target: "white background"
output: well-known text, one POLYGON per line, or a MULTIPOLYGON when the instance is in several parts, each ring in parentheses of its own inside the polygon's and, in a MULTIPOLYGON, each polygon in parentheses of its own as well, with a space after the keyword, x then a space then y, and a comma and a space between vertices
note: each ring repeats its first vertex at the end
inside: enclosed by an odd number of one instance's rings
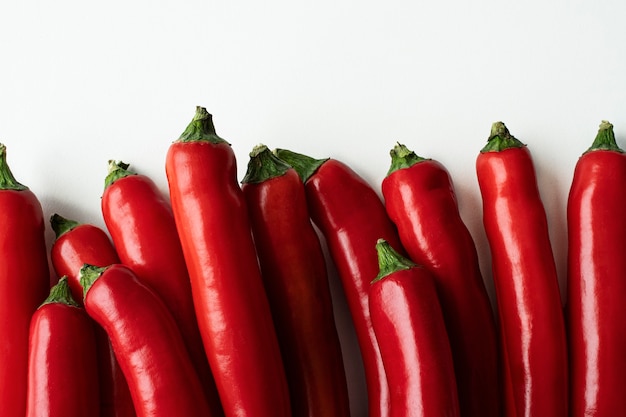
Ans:
MULTIPOLYGON (((614 123, 619 145, 626 146, 626 54, 625 3, 618 1, 404 1, 230 1, 94 1, 60 0, 52 2, 27 0, 0 5, 0 141, 7 145, 9 163, 17 179, 31 188, 40 197, 46 218, 54 213, 104 227, 99 206, 108 159, 122 159, 137 172, 151 176, 166 194, 165 152, 191 119, 197 104, 212 112, 218 133, 230 142, 237 155, 241 180, 252 148, 257 143, 286 148, 316 157, 333 157, 348 163, 377 189, 389 166, 388 152, 398 140, 421 155, 439 160, 448 168, 454 180, 462 214, 477 243, 487 287, 493 295, 488 248, 482 226, 480 197, 474 167, 476 155, 485 143, 492 121, 503 120, 514 135, 528 145, 536 163, 539 185, 547 211, 562 286, 564 282, 566 247, 565 203, 576 159, 590 145, 603 118, 614 123)), ((365 415, 364 387, 358 361, 354 359, 354 340, 337 282, 333 283, 350 381, 353 415, 365 415)), ((47 230, 49 244, 54 235, 47 230)))

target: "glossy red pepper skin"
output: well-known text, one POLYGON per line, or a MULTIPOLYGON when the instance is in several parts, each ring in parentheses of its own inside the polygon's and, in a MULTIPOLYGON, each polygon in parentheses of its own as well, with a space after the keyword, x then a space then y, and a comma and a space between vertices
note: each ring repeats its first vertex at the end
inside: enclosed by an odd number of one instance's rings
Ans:
POLYGON ((181 331, 183 338, 206 393, 210 405, 215 416, 223 414, 212 373, 205 353, 195 313, 191 290, 191 284, 170 203, 160 191, 152 179, 145 175, 132 173, 126 164, 111 161, 105 189, 101 199, 102 215, 118 254, 121 262, 129 267, 138 277, 155 291, 168 307, 181 331))
POLYGON ((115 248, 106 232, 93 224, 81 224, 54 214, 50 221, 57 236, 51 247, 51 261, 56 274, 61 277, 66 275, 72 292, 72 296, 79 304, 83 304, 83 290, 79 280, 79 272, 84 264, 100 266, 106 266, 120 262, 115 248), (60 231, 58 227, 66 227, 60 231), (73 223, 68 226, 59 226, 63 224, 67 225, 73 223))
POLYGON ((44 233, 44 222, 41 204, 31 190, 15 181, 6 163, 6 147, 0 143, 0 242, 0 409, 3 417, 21 417, 25 416, 27 391, 29 327, 32 315, 45 299, 50 289, 50 275, 44 233))
POLYGON ((212 415, 197 374, 194 368, 177 325, 167 307, 154 291, 141 281, 137 277, 128 267, 121 264, 116 264, 103 268, 87 266, 82 268, 81 277, 85 293, 84 305, 87 312, 109 335, 113 349, 128 383, 138 417, 169 417, 173 416, 200 417, 207 417, 212 415))
POLYGON ((295 170, 276 158, 265 146, 254 149, 242 188, 249 209, 253 233, 265 286, 278 336, 290 390, 293 414, 302 417, 346 417, 350 415, 348 391, 341 349, 333 314, 333 309, 324 254, 317 234, 310 220, 303 183, 295 170), (270 166, 281 171, 270 176, 266 173, 270 166))
MULTIPOLYGON (((75 301, 82 306, 84 297, 83 290, 80 280, 80 269, 86 264, 102 267, 120 263, 117 253, 109 237, 104 230, 92 224, 80 223, 63 217, 55 213, 49 219, 56 236, 51 248, 51 261, 57 276, 67 276, 72 295, 75 301)), ((127 382, 121 370, 110 345, 109 337, 101 327, 96 325, 94 329, 95 333, 98 359, 98 366, 101 408, 101 417, 132 417, 136 416, 134 407, 127 382)))
POLYGON ((510 135, 502 123, 495 123, 488 146, 503 138, 517 144, 497 150, 485 149, 479 154, 476 164, 479 185, 483 201, 484 226, 492 254, 493 275, 500 319, 505 372, 510 377, 503 382, 508 391, 504 395, 515 403, 506 403, 507 415, 522 416, 566 416, 568 411, 568 379, 566 339, 562 307, 555 264, 550 243, 546 215, 539 193, 531 156, 528 148, 510 135))
MULTIPOLYGON (((28 389, 26 417, 91 417, 100 415, 99 381, 94 324, 83 309, 69 297, 53 300, 49 299, 34 313, 30 324, 28 389)), ((51 290, 51 297, 58 288, 64 287, 64 292, 69 293, 66 277, 62 277, 58 284, 51 290)))
MULTIPOLYGON (((433 276, 428 270, 403 260, 403 267, 386 271, 373 282, 369 291, 369 305, 372 323, 380 348, 390 390, 390 417, 418 417, 429 416, 456 417, 460 416, 455 376, 451 349, 433 276)), ((384 241, 377 244, 379 251, 388 252, 382 256, 402 259, 387 247, 384 241)))
MULTIPOLYGON (((355 328, 363 360, 368 396, 368 408, 370 417, 389 416, 389 389, 387 385, 383 363, 372 325, 369 308, 368 294, 371 280, 379 273, 375 245, 379 238, 383 238, 397 250, 403 251, 395 227, 387 215, 383 203, 376 192, 368 183, 346 164, 334 159, 324 160, 305 181, 305 189, 311 218, 325 238, 342 283, 355 328)), ((278 156, 294 166, 298 166, 285 150, 279 150, 278 156)))
POLYGON ((196 314, 207 354, 226 416, 273 417, 291 416, 289 395, 284 368, 267 298, 263 285, 244 197, 237 180, 236 160, 231 145, 216 136, 210 114, 198 107, 197 113, 181 139, 171 145, 166 156, 166 170, 172 207, 191 281, 196 314))
POLYGON ((626 239, 626 219, 622 214, 626 201, 626 155, 616 145, 612 127, 609 122, 603 122, 593 146, 579 158, 575 168, 567 205, 568 227, 568 290, 567 316, 569 333, 571 384, 571 417, 595 417, 621 415, 626 409, 626 397, 624 393, 626 334, 626 322, 623 317, 625 287, 624 272, 626 268, 626 239))
POLYGON ((497 333, 494 317, 479 265, 477 251, 473 240, 459 213, 454 187, 448 170, 438 161, 420 158, 403 146, 398 144, 392 152, 395 161, 407 160, 402 166, 395 168, 383 179, 381 188, 387 212, 397 228, 403 246, 412 260, 432 272, 437 288, 453 354, 461 410, 464 416, 487 417, 496 417, 501 415, 497 333))

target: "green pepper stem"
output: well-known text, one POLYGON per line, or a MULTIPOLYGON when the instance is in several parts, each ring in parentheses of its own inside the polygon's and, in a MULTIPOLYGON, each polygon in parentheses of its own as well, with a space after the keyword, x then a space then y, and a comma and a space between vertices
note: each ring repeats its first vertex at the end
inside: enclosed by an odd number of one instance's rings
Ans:
POLYGON ((490 136, 486 145, 480 152, 482 153, 489 152, 497 152, 512 148, 520 148, 526 145, 511 135, 504 123, 499 121, 492 124, 490 136))
POLYGON ((228 144, 228 142, 218 136, 215 129, 212 119, 212 115, 203 107, 197 106, 195 115, 178 140, 178 142, 190 142, 203 141, 215 144, 223 143, 228 144))
POLYGON ((275 149, 274 153, 279 158, 284 161, 296 170, 304 183, 318 170, 320 166, 330 159, 329 158, 321 159, 317 159, 285 149, 275 149))
POLYGON ((379 239, 376 244, 376 250, 378 255, 379 273, 372 282, 373 283, 381 280, 394 273, 403 270, 407 270, 418 266, 409 259, 401 255, 384 239, 379 239))
POLYGON ((130 165, 121 161, 109 160, 108 163, 108 172, 105 178, 105 183, 104 187, 105 189, 112 185, 116 181, 123 178, 128 176, 135 175, 135 173, 128 169, 130 165))
POLYGON ((396 143, 394 147, 390 152, 391 160, 391 164, 389 169, 386 175, 389 175, 394 172, 401 169, 408 168, 420 162, 428 160, 428 159, 417 155, 416 153, 408 149, 404 144, 396 143))
POLYGON ((28 187, 18 182, 13 175, 7 163, 6 156, 6 146, 0 143, 0 190, 10 190, 23 191, 28 189, 28 187))
POLYGON ((64 304, 69 306, 78 307, 80 306, 72 296, 67 276, 64 276, 59 279, 58 283, 53 286, 50 291, 49 295, 42 304, 42 306, 48 304, 57 303, 64 304))
POLYGON ((605 120, 603 120, 600 125, 597 135, 594 141, 590 147, 585 153, 598 150, 607 150, 621 153, 624 151, 617 145, 613 129, 613 125, 609 122, 605 120))
POLYGON ((290 165, 276 156, 263 144, 258 144, 250 153, 250 159, 247 167, 247 171, 241 183, 260 183, 267 180, 284 175, 291 167, 290 165))
POLYGON ((56 240, 60 237, 71 230, 80 225, 80 223, 76 221, 65 218, 55 213, 50 218, 51 227, 55 233, 56 240))
POLYGON ((79 273, 79 282, 83 288, 84 298, 88 291, 97 279, 105 272, 108 267, 99 267, 92 265, 84 264, 79 273))

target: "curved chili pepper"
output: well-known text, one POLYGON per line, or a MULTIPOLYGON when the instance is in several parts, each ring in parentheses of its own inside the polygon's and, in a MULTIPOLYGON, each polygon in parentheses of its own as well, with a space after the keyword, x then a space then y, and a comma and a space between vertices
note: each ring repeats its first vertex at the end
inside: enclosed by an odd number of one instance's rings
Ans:
POLYGON ((387 385, 383 363, 371 322, 368 298, 370 282, 378 272, 378 266, 375 245, 379 238, 385 239, 397 250, 402 250, 395 227, 387 216, 383 203, 373 188, 361 177, 344 163, 333 159, 318 160, 283 149, 277 149, 277 155, 295 168, 303 179, 311 218, 321 231, 327 242, 331 256, 335 264, 345 292, 362 355, 368 394, 368 405, 370 417, 388 416, 389 390, 387 385))
POLYGON ((0 237, 0 245, 3 249, 0 259, 0 406, 3 417, 21 417, 25 416, 27 391, 29 323, 33 314, 49 293, 51 280, 44 234, 44 224, 42 207, 34 193, 27 187, 16 180, 6 162, 6 148, 4 144, 0 144, 0 237))
POLYGON ((237 180, 236 160, 231 145, 216 135, 211 116, 204 108, 198 107, 194 118, 180 138, 170 146, 165 160, 172 207, 190 277, 196 313, 208 358, 211 365, 226 416, 273 417, 291 416, 288 388, 284 368, 267 298, 264 290, 244 197, 237 180))
POLYGON ((539 193, 532 158, 526 146, 512 136, 502 122, 493 123, 490 139, 477 158, 476 165, 478 180, 483 202, 483 214, 485 230, 492 253, 493 275, 497 299, 505 370, 508 379, 504 381, 505 397, 514 402, 506 404, 509 415, 520 416, 544 416, 559 417, 567 415, 568 401, 567 349, 563 315, 555 264, 550 242, 546 215, 539 193))
POLYGON ((341 349, 333 314, 333 310, 325 260, 320 242, 309 216, 303 184, 296 171, 271 153, 265 145, 258 145, 252 152, 242 187, 249 209, 253 233, 265 286, 278 336, 290 390, 293 414, 301 417, 314 416, 334 417, 350 415, 347 385, 341 349))
POLYGON ((500 401, 497 334, 489 297, 485 288, 473 239, 460 216, 451 178, 447 170, 440 162, 430 159, 421 158, 401 144, 397 144, 391 152, 392 162, 389 172, 382 182, 382 192, 387 212, 397 227, 402 244, 412 260, 427 269, 433 274, 439 295, 452 350, 462 415, 480 417, 495 417, 500 415, 500 401))
POLYGON ((100 415, 99 380, 94 329, 94 323, 71 295, 67 277, 62 277, 51 290, 49 296, 33 315, 30 326, 28 389, 26 413, 26 417, 83 417, 100 415))
POLYGON ((417 265, 397 252, 381 238, 376 245, 380 269, 379 273, 372 282, 369 292, 369 305, 372 323, 380 348, 390 389, 390 417, 460 416, 452 353, 433 276, 428 270, 417 265))
POLYGON ((109 172, 105 180, 105 188, 101 200, 101 207, 104 220, 122 263, 130 267, 137 277, 153 289, 166 304, 177 323, 206 393, 213 415, 223 415, 222 409, 216 387, 204 349, 194 309, 190 281, 175 222, 169 201, 163 196, 154 182, 147 176, 134 173, 128 170, 128 163, 109 161, 109 172))
MULTIPOLYGON (((58 276, 67 276, 68 283, 74 299, 79 305, 83 305, 83 290, 80 280, 80 269, 86 264, 103 267, 121 262, 111 241, 105 231, 92 224, 82 224, 74 220, 65 218, 55 213, 50 218, 51 226, 55 233, 56 238, 51 247, 51 262, 58 276)), ((136 416, 128 385, 110 345, 109 337, 100 326, 95 326, 95 332, 100 382, 101 417, 132 417, 136 416)))
POLYGON ((568 293, 567 312, 570 355, 570 400, 572 417, 594 417, 618 415, 626 410, 626 397, 624 393, 624 377, 626 370, 624 355, 626 348, 626 322, 623 317, 624 299, 626 292, 626 281, 623 274, 626 269, 626 219, 622 214, 626 200, 626 154, 616 144, 612 124, 603 121, 593 144, 578 160, 575 168, 567 205, 568 231, 568 293))
POLYGON ((138 417, 170 417, 175 416, 196 417, 208 417, 212 415, 197 374, 194 369, 180 332, 171 314, 164 303, 152 289, 142 282, 138 278, 129 268, 121 264, 116 264, 102 268, 88 265, 81 268, 81 282, 85 292, 84 303, 87 312, 109 335, 113 349, 128 383, 138 417))

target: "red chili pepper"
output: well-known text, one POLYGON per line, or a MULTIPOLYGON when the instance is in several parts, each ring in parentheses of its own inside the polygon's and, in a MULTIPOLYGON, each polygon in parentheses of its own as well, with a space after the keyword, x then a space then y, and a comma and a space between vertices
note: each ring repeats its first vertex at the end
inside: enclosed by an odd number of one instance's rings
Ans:
POLYGON ((136 275, 127 267, 121 264, 116 264, 102 268, 86 265, 81 270, 81 281, 85 294, 84 304, 87 312, 109 335, 113 349, 128 383, 138 417, 169 417, 173 416, 198 417, 207 417, 212 415, 197 374, 194 369, 180 332, 171 314, 164 303, 152 289, 138 279, 136 275))
POLYGON ((103 218, 122 263, 130 268, 138 277, 155 291, 168 307, 181 331, 183 338, 206 393, 213 415, 223 415, 222 409, 216 387, 204 349, 193 304, 190 281, 175 222, 169 201, 163 196, 154 182, 147 176, 134 173, 128 170, 128 163, 109 161, 109 172, 105 181, 105 188, 101 201, 103 218))
POLYGON ((296 169, 304 182, 311 217, 324 236, 342 282, 354 324, 363 360, 368 393, 369 415, 373 417, 388 416, 389 392, 381 356, 371 322, 368 295, 371 280, 378 272, 378 268, 375 245, 379 238, 385 239, 397 250, 402 250, 395 227, 387 216, 383 203, 376 192, 364 179, 342 162, 333 159, 319 160, 279 148, 277 155, 296 169))
POLYGON ((539 193, 532 158, 527 147, 511 135, 502 122, 493 123, 490 139, 477 158, 477 175, 483 202, 484 225, 492 254, 493 274, 500 319, 505 373, 509 377, 504 382, 506 398, 514 402, 506 404, 507 415, 522 416, 543 416, 558 417, 567 415, 568 391, 567 349, 563 315, 555 264, 550 241, 546 215, 539 193))
POLYGON ((100 266, 106 266, 120 262, 116 251, 111 241, 105 231, 92 224, 81 224, 76 221, 65 218, 55 213, 50 217, 50 224, 56 236, 51 248, 51 262, 58 276, 67 276, 69 285, 72 292, 72 296, 81 306, 83 302, 83 290, 79 280, 79 271, 85 263, 100 266))
POLYGON ((612 125, 604 120, 600 126, 597 136, 591 147, 581 156, 576 165, 567 205, 568 231, 568 301, 567 305, 570 355, 571 417, 594 417, 620 415, 626 408, 626 397, 624 393, 624 377, 626 370, 624 355, 626 348, 626 322, 622 316, 626 286, 624 275, 626 268, 626 219, 622 214, 626 201, 626 156, 616 143, 612 125))
POLYGON ((412 260, 427 269, 433 274, 438 291, 453 354, 460 406, 464 416, 495 417, 500 415, 500 401, 497 332, 488 294, 485 288, 474 242, 459 213, 455 192, 449 172, 440 162, 420 157, 399 143, 391 152, 392 161, 390 170, 382 182, 382 192, 389 217, 396 224, 402 244, 412 260))
POLYGON ((237 180, 236 160, 231 145, 216 135, 211 116, 204 108, 198 107, 194 118, 180 138, 169 147, 166 160, 166 171, 174 215, 191 281, 193 297, 201 333, 226 416, 275 417, 291 416, 287 382, 267 297, 264 290, 244 197, 237 180))
POLYGON ((0 246, 2 250, 0 260, 0 405, 3 417, 23 417, 26 411, 29 325, 33 313, 45 299, 50 289, 50 277, 44 233, 44 224, 42 207, 34 193, 16 180, 6 162, 6 148, 4 144, 0 144, 0 229, 0 246))
MULTIPOLYGON (((51 249, 51 262, 58 276, 67 276, 68 282, 74 298, 79 305, 83 306, 83 290, 80 280, 80 269, 86 264, 103 267, 120 262, 114 246, 105 231, 93 224, 83 224, 66 218, 54 213, 49 220, 57 238, 53 243, 51 249)), ((100 385, 101 417, 132 417, 136 416, 128 385, 111 348, 108 335, 101 327, 96 325, 95 330, 98 359, 98 371, 100 378, 100 385)))
POLYGON ((252 152, 242 187, 249 209, 253 232, 264 282, 277 331, 290 389, 293 414, 299 416, 350 416, 347 384, 340 344, 335 322, 325 260, 320 241, 309 217, 304 187, 300 178, 295 170, 272 154, 265 145, 259 145, 252 152))
POLYGON ((67 277, 62 277, 51 290, 49 296, 33 315, 30 325, 28 387, 26 417, 83 417, 100 415, 99 380, 94 329, 94 323, 71 295, 67 277))
POLYGON ((439 416, 452 417, 460 415, 455 377, 451 350, 433 276, 427 269, 420 267, 398 253, 385 240, 381 239, 376 244, 380 268, 380 272, 373 281, 369 293, 369 305, 372 323, 380 348, 390 389, 390 417, 408 417, 439 416))

